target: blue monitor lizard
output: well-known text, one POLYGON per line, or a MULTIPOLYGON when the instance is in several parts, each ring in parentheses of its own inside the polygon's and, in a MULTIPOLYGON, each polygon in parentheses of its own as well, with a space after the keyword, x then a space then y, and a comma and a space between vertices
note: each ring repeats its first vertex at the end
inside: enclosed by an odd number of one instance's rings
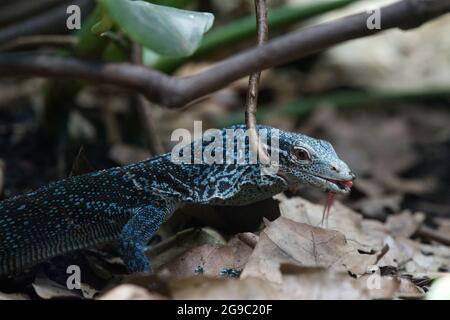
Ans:
MULTIPOLYGON (((279 172, 274 174, 262 174, 262 164, 233 162, 207 164, 203 163, 190 164, 174 162, 170 152, 128 166, 111 168, 54 182, 29 193, 4 200, 0 204, 0 276, 15 274, 41 261, 79 249, 115 240, 129 272, 151 272, 151 265, 144 253, 147 244, 163 222, 170 215, 182 204, 193 203, 215 205, 244 205, 269 198, 285 190, 290 186, 300 184, 318 187, 334 193, 345 194, 350 191, 349 182, 355 178, 348 166, 338 156, 329 142, 312 138, 304 135, 268 127, 258 126, 259 134, 263 128, 268 135, 277 134, 280 139, 276 148, 268 141, 266 146, 267 152, 279 152, 279 172)), ((235 159, 243 155, 239 147, 227 152, 225 147, 214 151, 235 159)), ((218 131, 224 140, 228 130, 237 130, 237 137, 244 132, 245 126, 240 125, 218 131)), ((200 139, 190 144, 189 148, 194 148, 194 143, 206 148, 216 139, 200 139)), ((244 143, 248 155, 248 138, 244 143)))

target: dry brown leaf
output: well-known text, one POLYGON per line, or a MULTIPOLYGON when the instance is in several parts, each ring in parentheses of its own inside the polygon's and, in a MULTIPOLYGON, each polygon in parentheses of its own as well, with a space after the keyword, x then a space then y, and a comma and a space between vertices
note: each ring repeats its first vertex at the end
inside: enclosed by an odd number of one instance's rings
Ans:
POLYGON ((167 298, 157 293, 147 291, 147 290, 139 286, 130 284, 122 284, 112 289, 101 296, 98 300, 163 300, 167 298))
POLYGON ((413 283, 409 279, 396 276, 382 276, 377 278, 372 275, 364 275, 357 279, 359 286, 368 290, 371 299, 391 299, 399 297, 420 298, 424 296, 424 291, 413 283))
POLYGON ((189 299, 212 300, 216 299, 225 300, 239 300, 280 299, 280 294, 278 288, 272 283, 256 278, 251 277, 241 280, 234 279, 214 278, 203 276, 192 277, 176 280, 169 283, 170 291, 174 299, 189 299))
POLYGON ((425 219, 425 214, 419 213, 412 214, 409 210, 406 210, 401 213, 389 216, 386 222, 386 225, 389 230, 391 235, 395 237, 401 237, 408 238, 412 236, 418 229, 425 219))
POLYGON ((84 298, 92 299, 99 291, 93 288, 93 287, 86 283, 81 283, 81 289, 84 298))
POLYGON ((373 195, 369 195, 354 203, 353 204, 353 208, 363 213, 365 216, 375 218, 383 218, 386 216, 386 212, 396 212, 400 211, 401 203, 403 200, 403 195, 394 193, 393 194, 383 195, 385 194, 373 195))
POLYGON ((396 259, 400 269, 401 273, 413 275, 415 277, 421 277, 425 276, 434 277, 435 274, 442 273, 442 270, 450 270, 450 247, 442 245, 436 244, 431 245, 425 244, 409 239, 399 237, 389 243, 391 249, 386 256, 390 255, 396 259))
POLYGON ((296 264, 297 262, 291 257, 283 251, 268 237, 266 233, 262 232, 259 238, 259 240, 241 275, 242 279, 249 277, 256 277, 276 283, 282 283, 282 277, 279 268, 281 263, 287 263, 296 264))
POLYGON ((166 271, 173 278, 185 277, 200 273, 211 276, 220 276, 221 272, 224 268, 237 269, 242 269, 246 263, 252 251, 251 247, 236 238, 227 245, 216 245, 206 244, 192 249, 162 267, 165 273, 166 271))
POLYGON ((443 233, 446 234, 450 234, 450 219, 442 218, 435 218, 434 221, 438 226, 438 231, 443 233))
POLYGON ((339 268, 343 266, 348 270, 355 274, 364 274, 368 267, 376 263, 376 256, 362 255, 352 246, 347 241, 345 235, 338 231, 325 229, 311 226, 307 224, 299 223, 281 216, 280 218, 268 224, 268 227, 264 231, 268 236, 277 246, 296 260, 302 265, 307 266, 323 266, 329 268, 339 268))
POLYGON ((219 233, 212 229, 208 228, 203 228, 201 229, 187 229, 180 232, 168 239, 152 247, 146 254, 152 262, 153 268, 156 270, 176 259, 192 249, 204 245, 225 245, 226 241, 219 233))
POLYGON ((397 279, 401 282, 398 289, 396 293, 396 296, 400 298, 405 298, 412 299, 423 298, 425 291, 420 287, 416 285, 409 279, 403 277, 399 277, 395 279, 397 279))
MULTIPOLYGON (((242 280, 209 278, 199 277, 185 279, 174 282, 170 285, 172 294, 175 299, 197 299, 206 300, 210 299, 237 300, 283 299, 360 299, 362 295, 360 290, 343 281, 344 279, 352 281, 351 277, 341 274, 337 277, 335 273, 326 272, 318 277, 304 277, 300 279, 294 279, 294 277, 288 277, 283 283, 283 285, 265 281, 258 278, 249 277, 242 280), (327 281, 329 285, 324 285, 327 281)), ((369 299, 368 295, 361 298, 369 299)))
MULTIPOLYGON (((375 220, 363 219, 361 215, 340 203, 336 200, 330 210, 330 214, 328 222, 328 229, 332 230, 336 230, 344 234, 348 242, 356 248, 365 252, 377 251, 381 250, 385 243, 385 239, 388 235, 388 229, 382 223, 375 220)), ((314 204, 300 197, 296 197, 288 198, 283 195, 277 195, 275 198, 279 201, 280 211, 282 216, 301 223, 306 223, 315 226, 319 226, 322 218, 323 209, 323 205, 314 204)))
POLYGON ((39 297, 46 300, 56 298, 68 297, 77 298, 81 298, 80 294, 76 291, 70 290, 66 287, 47 278, 43 276, 37 276, 32 286, 39 297))
POLYGON ((328 270, 320 268, 298 268, 294 271, 290 270, 287 274, 283 274, 283 280, 282 289, 283 295, 291 299, 314 300, 328 300, 333 299, 340 300, 349 299, 353 300, 370 299, 369 289, 364 288, 358 280, 351 277, 346 273, 342 272, 331 272, 328 270))
POLYGON ((249 232, 243 232, 245 233, 240 233, 238 234, 230 240, 229 244, 230 244, 234 241, 239 241, 243 242, 249 246, 251 248, 255 248, 256 245, 259 239, 259 236, 253 233, 249 232))
POLYGON ((280 263, 289 263, 303 266, 316 267, 323 267, 335 270, 345 271, 349 271, 357 275, 361 275, 367 272, 370 267, 376 264, 377 260, 377 255, 360 254, 356 248, 348 243, 345 237, 341 232, 333 230, 328 230, 316 227, 303 223, 299 223, 285 217, 281 217, 273 222, 266 222, 267 226, 260 235, 260 239, 247 264, 242 274, 242 277, 258 277, 279 283, 281 282, 281 275, 279 269, 280 263))
POLYGON ((380 276, 379 273, 373 274, 367 274, 357 278, 350 277, 347 273, 333 273, 326 269, 320 268, 307 268, 290 265, 284 265, 280 268, 283 274, 283 288, 290 288, 289 292, 301 291, 294 296, 299 299, 388 299, 393 298, 399 295, 418 296, 423 295, 423 291, 415 285, 408 279, 389 276, 380 276))
POLYGON ((94 297, 99 291, 95 289, 87 283, 82 282, 80 290, 71 290, 67 287, 52 280, 41 274, 36 277, 32 285, 37 295, 43 299, 49 299, 66 297, 70 297, 85 298, 90 299, 94 297))
POLYGON ((30 297, 24 294, 15 293, 11 294, 7 294, 7 293, 0 292, 0 301, 3 300, 30 300, 30 297))
MULTIPOLYGON (((432 246, 408 239, 423 221, 423 214, 419 213, 413 214, 406 212, 390 216, 386 224, 374 220, 364 219, 357 213, 337 202, 331 208, 329 223, 329 229, 340 231, 344 234, 348 242, 354 247, 364 252, 380 251, 384 245, 388 245, 390 249, 384 257, 378 262, 378 266, 388 266, 398 268, 400 272, 418 276, 434 274, 450 267, 450 248, 439 245, 432 246)), ((275 197, 280 201, 280 210, 283 216, 297 221, 314 225, 318 225, 322 214, 323 206, 313 204, 299 197, 288 198, 279 195, 275 197)))
POLYGON ((199 276, 176 280, 169 283, 169 288, 174 299, 217 299, 234 300, 265 299, 306 299, 310 300, 339 299, 390 299, 400 295, 422 295, 422 291, 406 279, 391 277, 379 277, 377 281, 372 281, 373 274, 356 279, 343 272, 332 272, 323 268, 309 268, 290 265, 283 265, 281 269, 282 279, 280 283, 269 282, 259 278, 249 277, 240 280, 230 279, 221 279, 199 276))

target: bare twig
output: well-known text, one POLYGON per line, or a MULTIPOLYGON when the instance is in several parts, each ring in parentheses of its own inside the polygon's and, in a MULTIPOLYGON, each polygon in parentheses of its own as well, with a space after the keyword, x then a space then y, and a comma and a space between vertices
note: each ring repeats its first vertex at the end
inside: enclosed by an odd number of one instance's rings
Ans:
POLYGON ((139 113, 142 118, 145 135, 146 143, 147 148, 151 155, 157 155, 161 154, 165 152, 162 142, 157 133, 154 116, 153 113, 156 107, 144 96, 140 94, 137 97, 139 105, 139 113))
MULTIPOLYGON (((137 107, 137 111, 139 114, 144 131, 145 135, 145 140, 148 151, 154 156, 160 154, 164 153, 164 149, 156 131, 154 120, 152 112, 153 107, 146 97, 141 94, 136 94, 137 107)), ((132 47, 132 62, 138 65, 142 65, 142 46, 136 43, 134 43, 132 47)))
MULTIPOLYGON (((249 135, 249 142, 251 154, 257 155, 259 161, 263 164, 269 164, 270 160, 265 151, 262 147, 260 141, 257 130, 257 123, 256 118, 260 78, 261 72, 259 71, 250 75, 247 93, 245 119, 249 135)), ((266 0, 255 0, 255 6, 257 30, 257 42, 260 47, 267 41, 268 36, 267 13, 266 0)))
POLYGON ((367 21, 372 13, 364 12, 290 33, 270 41, 264 45, 252 48, 224 60, 210 69, 190 77, 180 78, 170 77, 160 72, 143 67, 124 63, 104 63, 44 55, 24 54, 0 54, 0 76, 13 76, 22 75, 66 78, 71 79, 76 78, 117 85, 135 90, 144 94, 151 100, 167 107, 174 108, 180 108, 200 97, 213 92, 236 80, 255 72, 283 64, 323 50, 337 44, 345 41, 375 34, 391 28, 409 28, 416 27, 429 20, 446 13, 450 12, 450 0, 403 0, 380 9, 382 29, 367 29, 367 21))
POLYGON ((30 36, 20 37, 10 42, 5 43, 0 45, 0 52, 19 50, 34 48, 42 46, 63 47, 71 48, 75 46, 77 42, 77 38, 73 36, 67 35, 36 35, 30 36))
POLYGON ((377 264, 386 254, 389 250, 390 248, 388 244, 385 244, 378 254, 377 253, 376 262, 377 264))
POLYGON ((418 236, 426 239, 435 241, 441 243, 445 245, 450 246, 450 238, 448 235, 438 231, 426 226, 423 225, 417 230, 416 235, 418 236))
POLYGON ((40 1, 32 0, 17 0, 13 1, 4 2, 0 4, 0 26, 7 25, 34 15, 46 11, 50 10, 51 8, 61 4, 65 0, 38 0, 40 1))
POLYGON ((10 25, 1 29, 0 32, 0 43, 2 44, 6 42, 12 41, 17 38, 23 36, 27 36, 39 34, 45 34, 66 33, 68 32, 66 22, 68 16, 66 10, 69 5, 78 5, 81 9, 82 13, 85 15, 93 8, 94 2, 90 0, 70 0, 43 12, 30 18, 15 24, 10 25))

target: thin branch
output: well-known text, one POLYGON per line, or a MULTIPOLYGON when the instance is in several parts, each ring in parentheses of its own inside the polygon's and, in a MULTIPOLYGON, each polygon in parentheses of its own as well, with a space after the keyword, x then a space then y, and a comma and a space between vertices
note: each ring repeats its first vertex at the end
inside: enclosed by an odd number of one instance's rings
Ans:
POLYGON ((20 50, 39 47, 44 46, 61 47, 72 48, 76 45, 77 41, 76 37, 68 35, 36 35, 32 36, 26 36, 17 38, 10 42, 4 44, 0 44, 0 52, 12 51, 16 50, 20 50))
MULTIPOLYGON (((140 119, 145 135, 145 143, 148 150, 152 156, 164 153, 164 149, 162 144, 157 134, 153 114, 154 109, 150 102, 141 94, 137 94, 136 97, 137 109, 140 119)), ((142 46, 133 42, 131 58, 132 62, 138 65, 142 65, 142 46)))
POLYGON ((87 14, 94 6, 94 2, 90 0, 70 0, 72 1, 67 1, 59 6, 56 6, 37 15, 18 23, 3 27, 0 31, 0 43, 2 44, 13 40, 19 37, 40 34, 45 34, 66 33, 70 30, 67 30, 66 21, 68 16, 66 11, 68 6, 73 4, 79 6, 83 15, 87 14))
POLYGON ((422 225, 418 230, 416 233, 417 236, 430 240, 432 240, 448 246, 450 246, 450 237, 446 234, 430 228, 426 226, 422 225))
POLYGON ((232 82, 255 72, 287 63, 314 53, 319 52, 332 46, 346 41, 376 34, 387 29, 396 28, 406 29, 416 27, 427 21, 444 14, 450 12, 450 0, 403 0, 382 8, 380 13, 381 17, 381 29, 367 29, 367 21, 372 12, 364 12, 290 33, 270 41, 264 45, 252 48, 224 60, 208 70, 195 75, 183 78, 174 78, 157 71, 146 68, 125 63, 106 63, 81 60, 70 58, 30 54, 0 54, 0 76, 15 76, 19 75, 70 78, 75 78, 117 85, 141 92, 151 100, 169 108, 180 108, 197 99, 222 88, 232 82))
MULTIPOLYGON (((261 145, 257 130, 257 124, 256 117, 258 100, 259 84, 261 72, 259 71, 250 75, 247 93, 245 119, 249 134, 250 154, 255 154, 262 164, 269 164, 270 160, 261 145)), ((267 14, 266 0, 255 0, 256 23, 257 27, 257 42, 260 47, 266 42, 268 37, 267 14)))
POLYGON ((63 0, 23 0, 19 1, 14 1, 2 3, 0 5, 0 26, 3 26, 24 19, 33 15, 47 11, 56 5, 60 5, 63 0))

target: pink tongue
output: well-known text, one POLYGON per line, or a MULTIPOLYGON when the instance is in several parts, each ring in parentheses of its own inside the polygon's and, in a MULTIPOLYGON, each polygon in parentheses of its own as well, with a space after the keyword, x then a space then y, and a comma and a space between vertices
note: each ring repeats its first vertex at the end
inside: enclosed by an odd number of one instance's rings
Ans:
POLYGON ((351 188, 353 185, 353 181, 349 180, 350 181, 342 181, 339 183, 347 187, 351 188))
MULTIPOLYGON (((328 223, 328 219, 331 207, 333 204, 335 199, 336 193, 332 192, 329 192, 327 196, 327 198, 322 217, 321 225, 323 226, 325 221, 327 225, 328 223)), ((344 186, 351 188, 353 185, 353 181, 351 180, 347 180, 349 181, 340 181, 339 183, 344 186)))
POLYGON ((327 224, 331 206, 334 202, 336 194, 337 193, 331 192, 329 192, 327 196, 327 200, 325 205, 322 217, 321 225, 323 226, 325 221, 327 224))

